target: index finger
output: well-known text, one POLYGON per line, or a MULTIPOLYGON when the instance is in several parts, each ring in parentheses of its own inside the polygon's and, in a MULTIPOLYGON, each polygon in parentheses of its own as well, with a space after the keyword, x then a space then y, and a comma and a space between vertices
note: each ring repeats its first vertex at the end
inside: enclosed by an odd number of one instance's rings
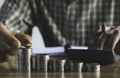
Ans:
POLYGON ((1 24, 0 25, 0 40, 4 41, 5 43, 12 47, 16 48, 20 47, 21 43, 20 42, 11 32, 5 25, 1 24))
POLYGON ((22 46, 29 47, 33 46, 32 45, 32 41, 31 37, 27 34, 21 33, 14 33, 15 37, 20 41, 22 46))

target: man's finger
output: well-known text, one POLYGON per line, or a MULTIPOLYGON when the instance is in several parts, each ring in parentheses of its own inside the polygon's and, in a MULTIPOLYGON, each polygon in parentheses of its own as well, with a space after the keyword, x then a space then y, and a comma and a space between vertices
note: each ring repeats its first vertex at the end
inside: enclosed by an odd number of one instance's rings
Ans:
MULTIPOLYGON (((110 44, 109 47, 111 44, 109 42, 111 35, 111 33, 112 35, 115 30, 120 28, 120 27, 110 26, 104 26, 104 32, 101 32, 103 33, 99 36, 98 40, 97 44, 98 42, 98 49, 103 50, 104 48, 105 50, 107 46, 108 48, 108 44, 110 44)), ((101 25, 101 28, 103 31, 102 27, 101 25)), ((111 48, 113 47, 112 45, 111 48)), ((115 35, 114 34, 114 36, 115 36, 115 35)))
POLYGON ((26 34, 22 33, 14 33, 15 37, 20 41, 22 45, 30 47, 32 46, 32 41, 30 36, 26 34))
POLYGON ((8 28, 2 24, 0 24, 0 40, 4 41, 2 42, 7 42, 5 43, 12 47, 16 48, 20 47, 21 43, 20 42, 9 30, 10 29, 6 29, 8 28))
POLYGON ((10 55, 15 55, 17 52, 17 48, 12 47, 8 45, 3 41, 0 40, 0 62, 3 61, 7 61, 8 60, 7 56, 10 55))

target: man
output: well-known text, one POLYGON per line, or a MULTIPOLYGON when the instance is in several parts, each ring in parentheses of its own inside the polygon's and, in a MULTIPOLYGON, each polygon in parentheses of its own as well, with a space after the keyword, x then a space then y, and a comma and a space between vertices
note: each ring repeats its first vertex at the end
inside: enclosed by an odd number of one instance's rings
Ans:
POLYGON ((13 12, 10 12, 5 21, 6 25, 8 26, 10 30, 14 31, 18 31, 25 32, 31 28, 33 27, 31 26, 37 25, 40 29, 41 31, 46 44, 46 46, 51 46, 64 45, 67 43, 71 44, 72 45, 88 45, 89 41, 88 38, 90 38, 95 30, 96 27, 100 26, 100 24, 105 23, 109 26, 118 26, 119 24, 119 12, 120 12, 118 7, 119 5, 119 1, 113 0, 108 1, 106 0, 98 0, 100 1, 94 0, 54 0, 48 1, 50 0, 30 0, 26 1, 22 0, 23 1, 15 0, 9 2, 9 7, 14 7, 13 10, 13 12), (12 4, 15 3, 14 5, 10 5, 11 4, 12 4))
MULTIPOLYGON (((71 45, 85 45, 89 46, 89 43, 94 46, 96 47, 89 47, 93 49, 97 49, 104 50, 102 49, 120 51, 119 48, 120 31, 119 33, 120 27, 117 25, 120 25, 120 16, 119 18, 120 10, 119 11, 120 2, 117 0, 70 0, 5 0, 8 1, 2 7, 3 10, 1 10, 1 22, 5 23, 6 26, 8 26, 9 30, 13 31, 18 32, 18 31, 28 33, 28 31, 30 35, 30 28, 31 30, 32 26, 37 25, 40 29, 44 39, 46 46, 53 46, 64 45, 68 43, 71 45), (108 24, 107 25, 104 29, 105 29, 105 34, 100 37, 95 35, 94 32, 98 33, 102 31, 102 27, 100 26, 104 23, 108 24), (95 36, 94 41, 90 39, 93 35, 95 36), (7 6, 8 10, 4 10, 7 6)), ((13 33, 12 35, 16 37, 13 33)), ((28 42, 30 42, 29 40, 28 38, 28 42)), ((2 42, 6 42, 5 40, 2 42)), ((20 40, 19 38, 18 41, 20 40)))
MULTIPOLYGON (((5 20, 8 18, 9 14, 11 14, 12 11, 11 10, 16 4, 12 7, 8 7, 8 2, 9 4, 8 0, 1 0, 0 3, 1 3, 0 6, 1 7, 0 12, 0 23, 1 21, 0 26, 0 72, 1 70, 3 71, 7 71, 11 69, 10 65, 8 61, 11 60, 11 56, 15 55, 18 49, 22 45, 30 44, 29 47, 31 47, 32 43, 30 36, 26 34, 19 32, 21 33, 17 33, 17 31, 13 32, 15 31, 10 29, 11 27, 8 29, 9 28, 2 24, 5 24, 5 20), (4 5, 1 4, 4 3, 4 5)), ((10 3, 16 2, 14 1, 10 3)))

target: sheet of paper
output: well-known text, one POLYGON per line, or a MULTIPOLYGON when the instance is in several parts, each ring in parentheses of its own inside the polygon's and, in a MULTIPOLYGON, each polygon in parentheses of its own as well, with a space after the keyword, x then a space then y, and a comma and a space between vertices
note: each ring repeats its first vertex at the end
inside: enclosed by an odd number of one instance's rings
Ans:
MULTIPOLYGON (((32 50, 33 55, 36 54, 43 54, 56 55, 63 54, 64 56, 64 49, 65 51, 64 46, 58 46, 56 47, 50 47, 40 48, 42 47, 38 48, 33 48, 33 52, 32 50)), ((88 49, 88 47, 82 46, 71 46, 72 49, 88 49)))
POLYGON ((40 31, 38 27, 39 26, 33 26, 32 33, 32 48, 39 48, 37 47, 45 48, 45 45, 44 40, 40 31))

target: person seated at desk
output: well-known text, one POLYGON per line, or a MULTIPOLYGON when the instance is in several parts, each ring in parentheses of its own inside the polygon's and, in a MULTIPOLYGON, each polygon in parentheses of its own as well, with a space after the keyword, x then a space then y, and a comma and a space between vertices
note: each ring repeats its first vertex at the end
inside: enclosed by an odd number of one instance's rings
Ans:
POLYGON ((27 34, 13 33, 18 31, 26 33, 30 35, 32 26, 36 25, 40 28, 43 38, 45 42, 46 46, 56 46, 63 45, 63 46, 68 43, 71 45, 75 45, 84 46, 82 45, 88 46, 92 49, 109 50, 114 50, 118 53, 120 51, 119 47, 120 43, 119 44, 120 36, 120 11, 119 7, 120 5, 120 1, 116 0, 65 0, 4 0, 6 1, 4 5, 2 6, 0 14, 0 18, 1 22, 5 24, 5 25, 0 24, 0 48, 0 58, 1 56, 0 62, 1 60, 0 66, 6 69, 9 69, 9 65, 6 65, 8 61, 4 60, 8 58, 5 56, 8 56, 13 55, 17 50, 20 47, 21 43, 32 43, 30 39, 27 34), (105 23, 108 25, 103 29, 105 29, 105 33, 100 37, 96 34, 102 31, 101 23, 105 23), (10 29, 8 29, 4 26, 6 26, 10 29), (93 47, 91 47, 92 44, 93 47), (7 10, 5 9, 8 8, 7 10))

